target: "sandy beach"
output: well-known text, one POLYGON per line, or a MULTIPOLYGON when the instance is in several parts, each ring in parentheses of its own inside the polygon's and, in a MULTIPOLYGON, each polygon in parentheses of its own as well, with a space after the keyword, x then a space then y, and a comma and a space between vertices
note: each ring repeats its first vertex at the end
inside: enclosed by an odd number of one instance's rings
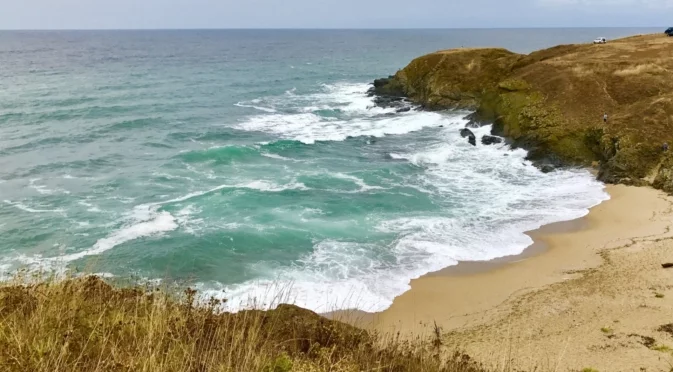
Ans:
POLYGON ((442 329, 445 347, 449 352, 458 347, 488 366, 519 368, 541 367, 547 370, 579 370, 593 368, 602 371, 669 371, 673 365, 673 326, 660 328, 673 322, 673 268, 664 269, 661 264, 673 261, 673 198, 653 189, 611 185, 606 187, 611 199, 593 208, 587 216, 578 220, 553 224, 531 232, 535 244, 520 255, 487 262, 465 262, 411 281, 411 290, 396 298, 392 306, 384 312, 360 317, 358 323, 382 332, 416 336, 431 334, 435 323, 442 329))

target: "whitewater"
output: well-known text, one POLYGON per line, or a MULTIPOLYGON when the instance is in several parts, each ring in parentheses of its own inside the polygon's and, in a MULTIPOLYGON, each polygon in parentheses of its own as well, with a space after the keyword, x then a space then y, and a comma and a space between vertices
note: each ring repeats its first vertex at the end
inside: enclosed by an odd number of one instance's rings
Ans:
POLYGON ((342 309, 382 311, 409 288, 410 280, 464 261, 482 261, 520 253, 533 242, 525 232, 549 223, 579 218, 608 197, 602 185, 585 169, 559 169, 546 175, 526 160, 526 151, 501 144, 486 146, 479 141, 492 127, 473 128, 478 140, 474 147, 459 135, 469 112, 429 112, 415 108, 407 112, 377 107, 367 93, 373 78, 399 67, 426 49, 435 50, 463 40, 431 37, 422 31, 411 31, 403 41, 386 33, 280 33, 214 32, 186 32, 179 38, 163 33, 54 33, 49 41, 18 33, 0 44, 0 61, 9 67, 0 72, 3 104, 0 108, 0 275, 7 278, 21 268, 46 272, 96 272, 108 278, 126 278, 199 288, 201 296, 226 299, 226 309, 267 308, 286 301, 320 312, 342 309), (398 41, 386 48, 380 38, 398 41))
MULTIPOLYGON (((395 109, 382 109, 375 106, 372 98, 366 95, 368 84, 341 84, 334 86, 323 86, 325 93, 307 97, 291 96, 287 101, 318 105, 298 110, 335 109, 329 105, 334 104, 353 118, 341 121, 321 118, 315 115, 293 114, 256 116, 237 126, 246 130, 273 132, 284 138, 313 144, 317 141, 342 141, 348 137, 399 135, 433 127, 435 140, 421 148, 387 154, 391 160, 403 161, 423 170, 414 181, 404 185, 423 193, 439 196, 448 201, 446 208, 452 208, 451 216, 433 216, 413 215, 377 221, 373 228, 377 231, 394 234, 396 238, 384 247, 328 239, 314 242, 313 251, 298 260, 299 267, 268 268, 265 277, 234 285, 199 285, 206 297, 226 298, 228 310, 259 307, 267 308, 287 301, 322 313, 338 309, 357 309, 371 312, 382 311, 391 305, 394 298, 408 290, 410 280, 455 264, 459 261, 483 261, 520 253, 533 242, 526 232, 550 223, 575 219, 587 215, 588 209, 609 198, 601 186, 588 171, 579 169, 559 170, 551 174, 544 174, 526 160, 526 151, 522 149, 513 150, 505 145, 471 147, 458 132, 467 125, 466 112, 431 113, 419 110, 393 115, 395 109)), ((350 180, 361 188, 354 192, 383 191, 385 187, 367 185, 361 178, 334 173, 337 178, 350 180)), ((472 130, 479 138, 490 133, 491 125, 472 130)))

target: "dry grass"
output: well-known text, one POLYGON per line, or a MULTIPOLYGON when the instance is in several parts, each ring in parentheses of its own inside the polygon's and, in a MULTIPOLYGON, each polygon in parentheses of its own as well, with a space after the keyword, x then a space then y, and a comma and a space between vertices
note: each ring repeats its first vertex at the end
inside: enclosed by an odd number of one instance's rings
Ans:
POLYGON ((0 371, 259 371, 270 372, 299 371, 448 371, 479 372, 483 370, 458 352, 448 359, 440 360, 440 343, 409 343, 395 339, 384 343, 370 333, 340 322, 329 320, 314 313, 294 306, 282 305, 271 311, 245 311, 234 314, 218 312, 220 303, 214 300, 202 305, 196 305, 196 291, 190 290, 179 296, 145 286, 115 288, 98 278, 92 276, 77 279, 40 281, 26 286, 25 281, 0 284, 0 371))
POLYGON ((614 71, 614 75, 620 76, 625 77, 623 76, 646 74, 656 74, 665 73, 667 70, 659 65, 651 63, 647 64, 642 64, 630 67, 625 69, 614 71))
POLYGON ((591 76, 595 74, 595 71, 586 67, 587 66, 578 65, 572 67, 571 70, 574 74, 578 76, 583 77, 591 76))

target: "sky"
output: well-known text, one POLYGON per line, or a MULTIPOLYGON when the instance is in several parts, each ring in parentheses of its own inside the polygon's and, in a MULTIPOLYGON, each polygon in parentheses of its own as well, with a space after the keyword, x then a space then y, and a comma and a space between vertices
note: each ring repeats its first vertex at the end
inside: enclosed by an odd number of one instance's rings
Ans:
POLYGON ((0 29, 173 29, 196 28, 473 28, 524 27, 654 27, 673 26, 673 0, 374 0, 0 0, 0 29))

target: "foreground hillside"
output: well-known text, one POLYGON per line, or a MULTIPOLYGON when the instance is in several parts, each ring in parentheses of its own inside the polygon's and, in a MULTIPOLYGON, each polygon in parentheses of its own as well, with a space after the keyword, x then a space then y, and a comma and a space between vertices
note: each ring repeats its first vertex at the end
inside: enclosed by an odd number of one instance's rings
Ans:
POLYGON ((114 288, 94 276, 81 279, 25 285, 0 284, 0 371, 262 371, 275 372, 298 371, 442 371, 482 372, 461 354, 440 362, 437 354, 440 344, 430 345, 403 343, 396 341, 384 342, 372 334, 340 322, 329 320, 314 313, 291 305, 282 305, 272 311, 247 311, 234 314, 217 312, 217 300, 203 306, 194 306, 196 291, 187 290, 182 298, 176 298, 157 290, 144 287, 114 288))
POLYGON ((663 142, 673 143, 673 39, 664 35, 647 35, 616 40, 604 45, 563 45, 525 55, 515 54, 503 49, 460 49, 436 52, 416 59, 390 79, 377 81, 376 93, 382 96, 405 96, 429 109, 475 109, 474 121, 478 123, 495 123, 493 132, 509 137, 513 143, 530 149, 530 159, 546 162, 587 165, 600 163, 599 179, 607 182, 642 185, 648 184, 673 193, 673 159, 662 151, 663 142), (604 112, 609 116, 607 123, 602 122, 604 112))

